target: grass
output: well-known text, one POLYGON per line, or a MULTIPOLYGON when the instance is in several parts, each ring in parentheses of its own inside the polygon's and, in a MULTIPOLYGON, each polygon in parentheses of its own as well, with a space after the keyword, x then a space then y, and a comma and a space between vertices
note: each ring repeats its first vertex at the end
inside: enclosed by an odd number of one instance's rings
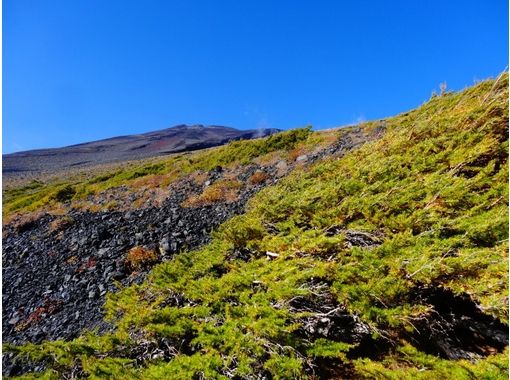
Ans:
POLYGON ((280 133, 261 139, 234 141, 224 146, 193 153, 175 155, 168 158, 159 158, 147 163, 129 163, 126 167, 109 172, 103 173, 87 180, 80 178, 74 180, 67 178, 59 178, 47 183, 34 181, 22 187, 3 190, 3 212, 4 220, 10 221, 10 217, 22 213, 58 208, 64 203, 71 201, 70 207, 86 198, 120 186, 127 186, 134 189, 144 186, 149 187, 165 187, 176 180, 186 175, 211 170, 217 166, 230 167, 249 164, 254 158, 263 156, 280 151, 285 152, 301 145, 313 146, 313 144, 323 140, 322 136, 311 136, 310 127, 280 133))
MULTIPOLYGON (((328 369, 342 368, 355 378, 490 379, 508 379, 508 350, 472 362, 447 360, 422 352, 406 338, 417 322, 435 313, 431 306, 411 300, 416 287, 431 286, 470 296, 484 312, 508 324, 508 73, 503 73, 497 81, 489 80, 458 93, 447 93, 435 97, 417 109, 386 120, 387 132, 380 140, 367 144, 339 159, 324 160, 308 168, 299 169, 276 185, 265 189, 251 200, 247 213, 229 220, 216 232, 211 243, 198 251, 180 253, 170 261, 157 265, 143 284, 131 286, 107 297, 107 317, 117 328, 115 332, 101 336, 90 333, 70 342, 47 342, 40 345, 8 346, 3 348, 34 360, 47 359, 50 367, 44 376, 57 378, 77 361, 90 378, 216 378, 270 376, 276 379, 309 378, 312 363, 327 363, 328 369), (375 358, 358 358, 348 354, 356 345, 346 339, 305 339, 298 333, 307 312, 294 310, 290 305, 298 297, 311 300, 329 296, 369 326, 374 338, 390 340, 393 348, 375 358), (121 353, 138 344, 139 337, 156 342, 163 340, 177 349, 171 360, 152 359, 138 365, 121 353), (380 236, 381 245, 365 248, 346 244, 348 229, 380 236), (250 253, 247 261, 234 258, 239 249, 250 253), (185 300, 181 305, 171 302, 176 295, 185 300), (268 258, 266 251, 277 253, 268 258)), ((225 159, 215 155, 215 165, 225 159)), ((256 153, 246 153, 245 158, 253 157, 256 153)), ((237 149, 235 144, 222 149, 237 149)))

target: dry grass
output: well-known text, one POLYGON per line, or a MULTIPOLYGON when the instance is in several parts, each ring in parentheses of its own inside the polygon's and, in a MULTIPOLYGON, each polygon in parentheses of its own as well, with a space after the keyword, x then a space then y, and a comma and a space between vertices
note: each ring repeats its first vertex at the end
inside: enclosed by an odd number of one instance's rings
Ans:
POLYGON ((170 175, 148 175, 133 181, 130 186, 135 189, 144 188, 156 188, 163 187, 173 181, 170 175))
POLYGON ((222 176, 223 180, 228 181, 237 181, 237 178, 242 169, 239 166, 234 168, 233 169, 228 171, 224 171, 222 176))
POLYGON ((321 140, 319 144, 319 146, 323 147, 324 148, 329 146, 333 144, 338 141, 339 137, 339 131, 336 129, 328 131, 319 131, 318 134, 320 136, 321 140))
POLYGON ((278 151, 274 152, 270 152, 266 154, 259 157, 254 158, 253 161, 255 163, 262 166, 270 166, 274 165, 281 160, 282 160, 282 153, 281 151, 278 151))
POLYGON ((239 181, 231 180, 222 180, 206 188, 200 195, 192 196, 181 205, 184 207, 197 207, 214 204, 220 202, 225 202, 229 203, 238 200, 238 189, 242 186, 239 181))
POLYGON ((62 301, 60 300, 49 299, 45 299, 43 305, 34 310, 28 317, 27 319, 17 324, 15 328, 16 331, 22 331, 34 324, 38 323, 45 318, 55 313, 60 309, 62 305, 62 301))
POLYGON ((30 212, 21 214, 19 213, 14 214, 8 217, 4 217, 3 222, 4 225, 8 224, 12 224, 15 229, 20 232, 28 228, 36 222, 36 221, 46 214, 44 211, 39 211, 35 212, 30 212))
POLYGON ((255 185, 260 184, 264 182, 269 178, 268 174, 262 171, 256 171, 248 180, 251 185, 255 185))
POLYGON ((143 247, 139 246, 135 246, 129 250, 125 260, 126 266, 132 270, 139 270, 145 267, 153 265, 159 262, 159 257, 157 253, 153 250, 143 247))
POLYGON ((288 160, 291 162, 295 161, 298 157, 306 153, 305 148, 303 147, 298 147, 296 148, 291 150, 288 154, 288 160))
POLYGON ((205 183, 208 178, 208 173, 203 171, 195 171, 190 175, 190 179, 194 181, 197 185, 201 186, 205 183))
POLYGON ((167 198, 169 194, 169 192, 160 188, 155 188, 152 192, 150 196, 150 201, 152 205, 157 206, 162 206, 162 205, 167 198))
POLYGON ((51 215, 56 216, 63 216, 69 213, 69 208, 61 204, 57 204, 50 208, 49 208, 47 212, 51 215))
POLYGON ((52 233, 53 232, 59 232, 64 230, 74 223, 74 219, 69 216, 64 216, 56 219, 51 222, 48 229, 48 232, 52 233))

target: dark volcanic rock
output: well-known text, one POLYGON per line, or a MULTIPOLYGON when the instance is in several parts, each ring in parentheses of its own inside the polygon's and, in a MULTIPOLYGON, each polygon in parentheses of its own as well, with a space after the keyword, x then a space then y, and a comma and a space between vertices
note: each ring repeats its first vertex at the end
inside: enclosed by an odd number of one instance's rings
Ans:
MULTIPOLYGON (((160 207, 152 207, 124 212, 115 211, 94 213, 73 211, 68 216, 73 222, 63 226, 63 230, 51 231, 50 226, 55 217, 46 215, 19 228, 14 225, 6 225, 4 229, 3 252, 3 336, 5 341, 11 343, 36 342, 61 338, 68 339, 75 337, 84 329, 98 328, 102 330, 109 327, 102 321, 102 308, 106 291, 116 291, 114 282, 119 281, 125 285, 142 281, 150 267, 133 274, 125 267, 124 262, 128 249, 138 245, 158 250, 162 260, 168 260, 174 254, 184 249, 194 249, 208 242, 213 229, 234 215, 243 212, 246 201, 264 186, 275 182, 278 174, 277 165, 266 167, 251 165, 244 169, 238 178, 244 185, 237 201, 192 208, 182 208, 181 203, 191 195, 200 193, 204 188, 191 180, 183 180, 173 186, 167 198, 160 207), (248 179, 257 171, 264 171, 269 179, 257 185, 248 185, 248 179)), ((358 145, 353 142, 360 131, 355 129, 351 134, 347 134, 332 147, 307 155, 310 163, 327 156, 343 153, 358 145)), ((222 177, 223 170, 220 166, 208 172, 208 179, 204 186, 210 185, 222 177)))
POLYGON ((30 341, 39 342, 44 339, 73 338, 84 328, 106 327, 101 321, 102 316, 101 309, 106 291, 115 291, 114 279, 126 284, 144 276, 145 272, 134 275, 127 272, 123 261, 128 249, 136 245, 143 245, 155 248, 158 241, 163 255, 168 257, 181 249, 193 249, 209 241, 209 231, 233 215, 242 211, 249 194, 243 195, 239 201, 230 204, 224 203, 197 208, 183 208, 179 205, 186 197, 186 191, 171 196, 161 208, 152 208, 141 211, 136 218, 126 218, 124 213, 115 212, 103 213, 71 213, 74 223, 59 237, 47 230, 53 217, 45 216, 30 228, 20 233, 7 229, 7 235, 4 240, 3 271, 4 280, 3 315, 3 334, 5 341, 15 343, 30 341), (177 223, 164 223, 169 217, 177 223))

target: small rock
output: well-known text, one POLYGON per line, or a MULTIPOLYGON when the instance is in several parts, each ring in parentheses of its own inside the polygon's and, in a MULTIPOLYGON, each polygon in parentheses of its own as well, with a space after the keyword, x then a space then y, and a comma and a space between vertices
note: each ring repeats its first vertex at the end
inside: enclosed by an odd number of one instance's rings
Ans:
POLYGON ((113 271, 112 278, 114 278, 112 279, 119 280, 125 277, 125 274, 119 271, 115 271, 114 273, 113 271))
POLYGON ((171 249, 170 244, 168 237, 165 237, 160 241, 159 246, 160 251, 162 254, 166 254, 169 253, 171 249))
POLYGON ((288 170, 288 166, 286 162, 287 161, 282 160, 277 163, 275 167, 276 167, 276 176, 280 177, 284 175, 285 175, 288 170))
POLYGON ((18 316, 16 316, 12 318, 8 321, 9 324, 14 325, 18 323, 20 319, 18 316))

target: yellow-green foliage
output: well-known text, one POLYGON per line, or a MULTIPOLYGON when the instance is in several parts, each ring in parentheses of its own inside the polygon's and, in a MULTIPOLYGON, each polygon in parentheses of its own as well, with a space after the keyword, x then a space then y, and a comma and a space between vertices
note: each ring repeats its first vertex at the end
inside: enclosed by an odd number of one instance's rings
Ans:
POLYGON ((199 171, 210 170, 218 166, 227 167, 237 165, 244 165, 250 163, 252 159, 273 152, 290 150, 301 144, 309 146, 313 143, 322 141, 321 136, 314 136, 307 145, 307 140, 311 136, 310 127, 278 133, 265 138, 250 140, 233 141, 226 145, 216 148, 188 154, 175 155, 170 158, 158 159, 160 162, 145 164, 141 165, 130 163, 126 168, 102 174, 86 181, 65 179, 45 184, 38 181, 33 181, 24 187, 4 190, 3 209, 4 216, 17 212, 35 211, 47 206, 51 206, 65 201, 82 199, 89 195, 94 194, 122 185, 129 185, 140 178, 161 175, 165 175, 167 179, 161 183, 167 185, 171 182, 187 174, 199 171))
MULTIPOLYGON (((81 361, 86 372, 98 378, 99 369, 124 378, 225 378, 226 374, 242 378, 265 371, 275 379, 306 378, 307 363, 320 357, 347 368, 358 378, 497 379, 508 377, 507 352, 472 362, 451 361, 424 354, 402 338, 394 341, 394 349, 379 359, 348 359, 349 343, 321 339, 314 342, 300 338, 295 332, 306 312, 292 312, 288 304, 295 297, 310 297, 314 294, 313 283, 322 282, 337 301, 371 327, 374 333, 405 331, 413 328, 413 322, 432 312, 429 306, 409 303, 410 293, 418 284, 431 284, 459 293, 467 293, 487 313, 508 322, 508 138, 508 76, 505 72, 497 81, 486 81, 459 93, 449 93, 432 99, 417 110, 386 120, 387 131, 381 140, 367 144, 338 160, 330 159, 294 173, 275 186, 266 188, 251 201, 248 212, 225 223, 215 234, 213 241, 201 250, 179 254, 173 260, 156 266, 144 284, 132 286, 108 297, 107 316, 117 327, 116 332, 102 337, 87 336, 70 343, 58 342, 14 348, 20 353, 54 358, 54 370, 61 371, 73 360, 81 361), (111 348, 137 344, 130 337, 141 335, 148 339, 165 338, 177 348, 185 341, 192 353, 180 352, 169 362, 154 360, 137 367, 118 360, 111 348), (336 236, 326 233, 332 226, 374 233, 381 237, 382 244, 371 249, 349 246, 342 231, 336 236), (162 302, 178 293, 188 301, 181 307, 162 302), (253 256, 247 261, 230 259, 238 249, 245 249, 253 256), (266 251, 276 252, 278 257, 266 258, 266 251)), ((224 164, 218 157, 215 163, 224 164)))

